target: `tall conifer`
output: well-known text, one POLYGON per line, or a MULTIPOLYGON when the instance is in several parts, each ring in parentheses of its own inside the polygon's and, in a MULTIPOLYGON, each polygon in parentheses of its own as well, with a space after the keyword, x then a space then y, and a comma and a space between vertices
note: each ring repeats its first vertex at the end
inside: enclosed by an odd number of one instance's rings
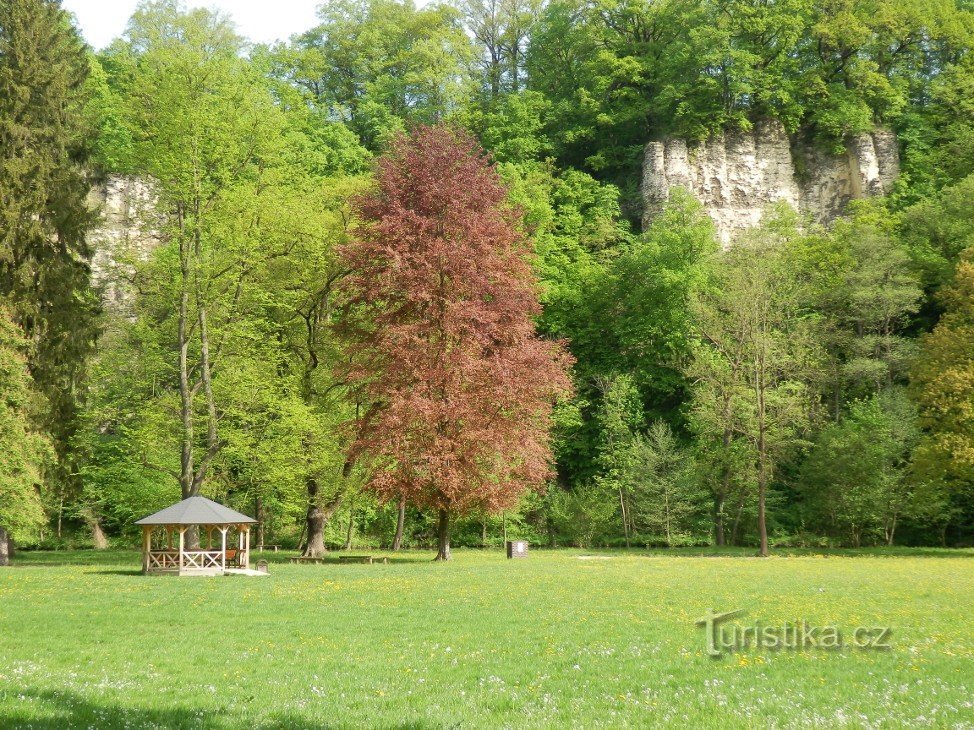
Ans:
POLYGON ((58 455, 58 468, 49 475, 63 486, 74 470, 68 446, 77 423, 79 384, 85 359, 94 341, 96 302, 89 283, 89 252, 84 235, 95 219, 85 202, 90 186, 87 163, 89 139, 83 117, 84 83, 88 73, 87 50, 59 2, 51 0, 0 0, 0 298, 8 304, 14 321, 23 329, 29 339, 28 366, 35 385, 45 398, 35 414, 41 427, 50 433, 58 455))

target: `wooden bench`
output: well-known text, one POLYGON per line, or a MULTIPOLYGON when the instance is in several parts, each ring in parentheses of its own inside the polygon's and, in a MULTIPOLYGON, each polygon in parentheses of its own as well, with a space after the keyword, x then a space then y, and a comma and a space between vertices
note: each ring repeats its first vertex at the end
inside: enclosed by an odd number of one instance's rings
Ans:
POLYGON ((343 562, 359 562, 365 564, 372 564, 377 563, 388 564, 388 557, 374 557, 371 555, 339 555, 339 560, 343 562))
POLYGON ((275 553, 279 552, 280 546, 278 545, 258 545, 257 550, 262 553, 265 549, 269 551, 273 551, 275 553))
POLYGON ((320 564, 325 562, 325 558, 321 557, 297 556, 289 558, 289 562, 297 564, 302 563, 313 563, 320 564))

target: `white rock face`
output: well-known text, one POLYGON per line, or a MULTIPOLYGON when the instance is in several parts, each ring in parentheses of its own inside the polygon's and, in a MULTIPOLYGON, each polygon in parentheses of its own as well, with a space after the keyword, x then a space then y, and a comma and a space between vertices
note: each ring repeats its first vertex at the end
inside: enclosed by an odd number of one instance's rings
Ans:
POLYGON ((792 142, 779 121, 758 123, 751 131, 716 136, 691 148, 681 139, 650 142, 645 147, 642 187, 645 226, 659 213, 674 187, 684 187, 699 199, 714 222, 723 245, 727 246, 740 231, 758 224, 769 205, 782 201, 811 216, 816 222, 828 223, 843 212, 849 200, 888 193, 899 172, 898 146, 895 134, 887 129, 858 135, 849 140, 845 154, 833 155, 811 146, 792 142))
POLYGON ((101 211, 101 221, 88 235, 88 242, 93 252, 92 265, 92 283, 101 290, 103 305, 108 312, 131 317, 134 297, 131 283, 137 262, 146 260, 161 241, 161 219, 158 213, 158 197, 152 185, 143 179, 111 174, 104 184, 93 189, 89 196, 89 205, 101 211))

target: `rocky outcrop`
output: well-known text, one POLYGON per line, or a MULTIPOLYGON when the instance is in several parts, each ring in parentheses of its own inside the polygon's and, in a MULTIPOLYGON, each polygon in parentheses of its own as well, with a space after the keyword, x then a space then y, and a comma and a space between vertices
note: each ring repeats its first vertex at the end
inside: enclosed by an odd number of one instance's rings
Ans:
POLYGON ((757 225, 769 205, 782 201, 811 216, 816 222, 827 223, 842 213, 850 200, 888 193, 899 172, 898 146, 895 134, 885 129, 850 138, 844 154, 831 154, 813 145, 792 141, 779 121, 768 121, 755 125, 751 131, 720 135, 691 147, 681 138, 650 142, 645 147, 642 187, 645 226, 657 215, 674 187, 686 188, 699 199, 715 224, 722 243, 726 246, 741 230, 757 225))
POLYGON ((108 312, 130 317, 134 298, 132 284, 136 262, 145 261, 161 241, 161 222, 158 213, 158 197, 152 185, 140 178, 111 174, 103 183, 92 190, 89 196, 89 204, 101 213, 100 223, 88 234, 88 241, 93 254, 91 265, 93 285, 101 292, 103 305, 108 312))

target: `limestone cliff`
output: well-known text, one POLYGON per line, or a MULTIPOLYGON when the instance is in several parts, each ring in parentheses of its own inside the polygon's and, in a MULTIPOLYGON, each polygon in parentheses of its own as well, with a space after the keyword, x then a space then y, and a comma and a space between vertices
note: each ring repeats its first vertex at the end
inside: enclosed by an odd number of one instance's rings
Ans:
POLYGON ((772 203, 784 201, 822 223, 831 221, 842 212, 850 200, 889 192, 900 168, 896 135, 887 129, 856 135, 849 140, 844 154, 830 154, 810 144, 792 141, 779 121, 769 121, 755 125, 752 131, 724 134, 691 147, 684 140, 670 139, 648 143, 645 148, 642 185, 645 226, 660 211, 673 187, 685 187, 698 198, 714 221, 723 244, 727 245, 739 231, 758 224, 766 208, 772 203))
POLYGON ((103 183, 92 190, 89 196, 89 204, 101 213, 100 223, 88 234, 88 242, 93 252, 92 265, 92 282, 101 291, 103 304, 108 312, 130 316, 133 299, 131 280, 135 270, 135 263, 146 259, 161 241, 160 220, 157 213, 158 199, 152 185, 142 179, 111 174, 103 183))

